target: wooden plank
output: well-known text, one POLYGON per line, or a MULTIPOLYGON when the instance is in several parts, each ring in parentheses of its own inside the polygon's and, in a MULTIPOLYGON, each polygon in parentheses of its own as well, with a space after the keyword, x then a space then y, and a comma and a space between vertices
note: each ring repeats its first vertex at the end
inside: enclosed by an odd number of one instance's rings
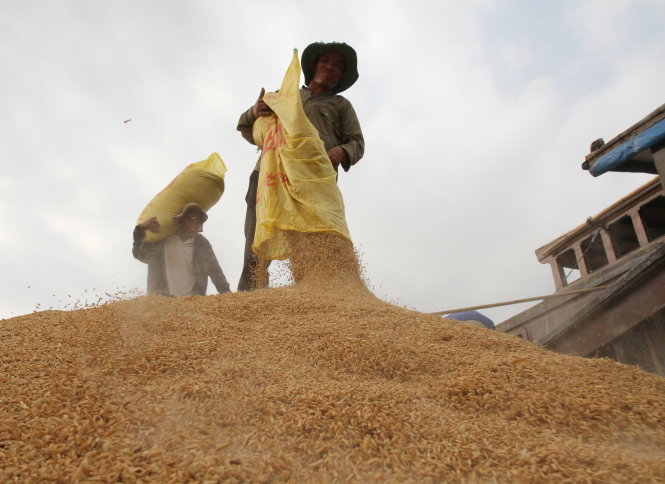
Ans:
POLYGON ((609 305, 590 314, 558 337, 544 345, 555 352, 580 356, 586 356, 618 337, 656 312, 662 309, 665 304, 665 294, 662 289, 665 285, 665 271, 659 271, 652 277, 618 300, 609 305))
POLYGON ((602 290, 611 287, 611 285, 607 285, 605 286, 601 286, 565 292, 564 293, 541 296, 533 297, 502 302, 475 306, 428 313, 426 314, 439 315, 443 315, 453 313, 501 306, 548 299, 567 296, 602 290))

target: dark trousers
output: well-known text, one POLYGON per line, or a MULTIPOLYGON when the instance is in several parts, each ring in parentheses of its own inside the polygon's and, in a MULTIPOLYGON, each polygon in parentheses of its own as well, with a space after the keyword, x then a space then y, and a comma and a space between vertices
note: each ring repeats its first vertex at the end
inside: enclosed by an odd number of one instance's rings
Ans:
POLYGON ((253 253, 252 248, 256 226, 256 199, 259 175, 259 171, 253 171, 250 176, 248 190, 245 198, 247 205, 245 223, 244 227, 245 239, 244 259, 243 268, 240 278, 237 291, 248 291, 256 288, 256 275, 258 263, 258 257, 253 253))

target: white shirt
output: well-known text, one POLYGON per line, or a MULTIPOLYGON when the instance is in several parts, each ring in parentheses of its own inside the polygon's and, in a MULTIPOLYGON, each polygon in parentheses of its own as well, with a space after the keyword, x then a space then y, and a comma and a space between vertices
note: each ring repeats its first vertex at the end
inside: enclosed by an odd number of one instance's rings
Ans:
POLYGON ((193 260, 193 250, 194 236, 188 239, 183 240, 176 234, 166 238, 164 248, 166 277, 169 294, 176 297, 194 295, 195 279, 193 260))

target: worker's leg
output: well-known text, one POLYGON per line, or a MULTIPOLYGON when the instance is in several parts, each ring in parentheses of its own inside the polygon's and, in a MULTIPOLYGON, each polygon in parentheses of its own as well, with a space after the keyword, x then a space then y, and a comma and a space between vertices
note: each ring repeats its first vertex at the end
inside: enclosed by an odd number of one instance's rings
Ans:
POLYGON ((258 185, 259 171, 253 171, 249 179, 249 185, 246 197, 247 206, 244 230, 245 236, 245 244, 243 268, 238 286, 238 291, 248 291, 256 288, 256 283, 255 276, 258 260, 252 249, 256 225, 256 197, 258 185))

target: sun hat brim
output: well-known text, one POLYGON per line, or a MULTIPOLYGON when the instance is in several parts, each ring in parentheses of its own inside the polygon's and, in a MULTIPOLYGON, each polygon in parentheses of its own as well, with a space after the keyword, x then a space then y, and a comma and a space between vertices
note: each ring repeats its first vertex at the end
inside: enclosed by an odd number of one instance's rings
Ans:
POLYGON ((196 203, 187 203, 183 208, 181 212, 172 219, 177 225, 180 220, 189 210, 194 209, 198 210, 202 214, 203 218, 203 222, 207 221, 208 216, 204 209, 200 205, 196 203))

